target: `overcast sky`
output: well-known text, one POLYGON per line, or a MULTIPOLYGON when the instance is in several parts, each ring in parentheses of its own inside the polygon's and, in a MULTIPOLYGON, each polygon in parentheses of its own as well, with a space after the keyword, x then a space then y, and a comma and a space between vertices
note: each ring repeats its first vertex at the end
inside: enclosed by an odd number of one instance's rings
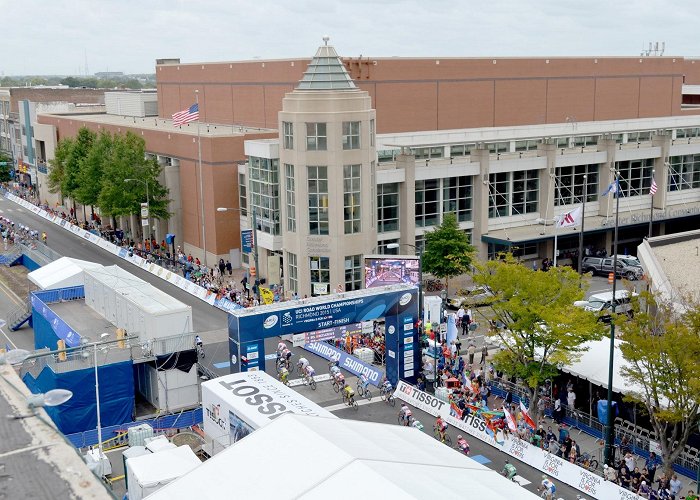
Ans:
POLYGON ((97 0, 0 0, 3 28, 0 75, 65 74, 84 74, 86 57, 89 71, 122 71, 126 73, 154 73, 155 59, 178 57, 184 62, 194 62, 303 57, 311 57, 327 33, 341 56, 449 56, 470 57, 495 56, 638 55, 649 42, 666 41, 666 55, 700 56, 700 10, 697 3, 689 0, 652 0, 630 1, 604 0, 495 0, 487 1, 457 0, 97 0))

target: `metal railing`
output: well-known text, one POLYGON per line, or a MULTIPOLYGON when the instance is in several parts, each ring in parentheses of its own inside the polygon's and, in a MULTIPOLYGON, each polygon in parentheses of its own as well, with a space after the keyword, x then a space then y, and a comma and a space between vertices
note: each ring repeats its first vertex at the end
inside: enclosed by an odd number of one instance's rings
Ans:
POLYGON ((50 248, 45 244, 37 240, 28 240, 24 242, 20 242, 20 245, 22 252, 36 262, 45 265, 59 259, 62 255, 50 248))
POLYGON ((38 290, 33 292, 34 295, 46 305, 56 303, 82 299, 85 298, 84 286, 80 285, 78 286, 68 287, 59 289, 47 290, 38 290))

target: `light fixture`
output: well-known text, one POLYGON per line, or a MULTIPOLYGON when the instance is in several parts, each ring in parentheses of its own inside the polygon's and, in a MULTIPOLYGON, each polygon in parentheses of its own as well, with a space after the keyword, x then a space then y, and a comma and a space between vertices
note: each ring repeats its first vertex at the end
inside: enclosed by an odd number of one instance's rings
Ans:
POLYGON ((52 389, 45 393, 33 394, 27 398, 27 403, 30 408, 43 407, 49 407, 58 406, 63 404, 72 398, 73 394, 72 391, 65 389, 52 389))

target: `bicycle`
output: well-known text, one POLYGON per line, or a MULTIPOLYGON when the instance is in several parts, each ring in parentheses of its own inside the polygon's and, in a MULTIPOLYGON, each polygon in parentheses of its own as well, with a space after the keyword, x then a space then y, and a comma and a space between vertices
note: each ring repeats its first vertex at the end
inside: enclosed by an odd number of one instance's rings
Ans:
POLYGON ((403 412, 400 411, 397 418, 399 425, 408 426, 410 425, 410 422, 412 418, 411 414, 406 415, 406 416, 401 413, 403 412))
POLYGON ((393 391, 389 390, 384 387, 383 386, 380 390, 380 397, 388 404, 394 407, 396 403, 396 399, 393 395, 393 391))
POLYGON ((350 396, 349 399, 346 395, 344 391, 343 394, 343 403, 356 410, 358 409, 358 403, 355 401, 354 396, 350 396))
POLYGON ((335 392, 338 393, 343 388, 345 384, 344 380, 340 381, 334 377, 332 380, 332 385, 335 392))
POLYGON ((369 400, 371 400, 372 396, 370 391, 369 388, 369 384, 365 385, 358 378, 357 385, 357 391, 359 395, 365 397, 369 400))
POLYGON ((198 360, 199 358, 203 358, 205 357, 205 353, 203 345, 199 344, 196 344, 196 349, 198 360))
POLYGON ((598 461, 593 458, 591 454, 587 453, 583 453, 577 458, 576 463, 578 465, 585 468, 590 471, 594 471, 598 469, 599 464, 598 461))
POLYGON ((433 427, 434 431, 434 437, 439 440, 443 443, 449 445, 447 446, 452 446, 452 441, 450 437, 447 433, 446 430, 444 433, 440 431, 435 426, 433 427))
POLYGON ((317 384, 314 378, 314 377, 304 374, 304 379, 306 384, 310 386, 312 390, 316 390, 317 384))
POLYGON ((279 358, 276 363, 277 367, 277 371, 279 374, 280 369, 283 367, 287 369, 290 375, 291 374, 295 371, 294 370, 295 364, 291 363, 289 359, 281 358, 279 358))

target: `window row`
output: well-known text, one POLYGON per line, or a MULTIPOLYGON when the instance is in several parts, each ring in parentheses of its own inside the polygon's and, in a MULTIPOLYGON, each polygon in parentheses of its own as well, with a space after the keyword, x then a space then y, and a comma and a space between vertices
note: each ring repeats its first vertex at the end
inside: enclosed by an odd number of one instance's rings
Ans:
POLYGON ((455 213, 459 222, 472 221, 472 176, 461 176, 440 179, 431 179, 416 181, 415 188, 415 214, 417 227, 428 227, 440 224, 441 213, 455 213))
MULTIPOLYGON (((324 122, 312 122, 310 123, 305 123, 306 143, 306 151, 326 151, 328 148, 328 124, 324 122)), ((342 123, 342 150, 355 150, 361 148, 361 122, 357 121, 347 121, 342 123)), ((282 144, 284 149, 292 150, 295 146, 294 122, 282 122, 282 144)), ((372 147, 375 143, 375 124, 374 120, 370 120, 369 127, 369 142, 372 147)))
POLYGON ((668 187, 668 191, 677 191, 698 188, 700 188, 700 153, 693 155, 675 156, 669 158, 668 187))
POLYGON ((539 197, 539 170, 534 170, 489 174, 489 218, 504 217, 537 212, 539 197))
POLYGON ((560 167, 555 168, 555 193, 554 202, 555 206, 568 205, 582 202, 584 190, 586 193, 586 201, 590 202, 598 200, 598 175, 599 165, 595 164, 583 165, 560 167))

